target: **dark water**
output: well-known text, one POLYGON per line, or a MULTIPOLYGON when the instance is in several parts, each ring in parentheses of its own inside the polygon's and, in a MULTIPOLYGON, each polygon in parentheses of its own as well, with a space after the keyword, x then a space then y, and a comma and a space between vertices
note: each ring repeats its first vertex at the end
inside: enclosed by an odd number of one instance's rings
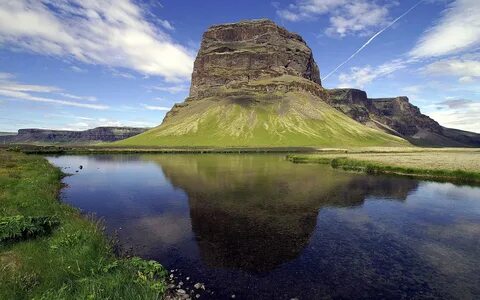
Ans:
POLYGON ((335 171, 326 166, 311 164, 295 164, 285 161, 282 155, 211 155, 107 155, 50 157, 50 161, 75 175, 64 179, 68 186, 63 192, 64 201, 104 219, 109 233, 117 232, 122 245, 140 256, 158 260, 169 269, 179 269, 185 283, 203 282, 214 294, 203 293, 200 299, 228 299, 234 294, 237 299, 324 299, 392 299, 409 298, 480 299, 480 188, 441 183, 426 182, 399 177, 371 176, 335 171), (81 164, 83 169, 75 173, 81 164))

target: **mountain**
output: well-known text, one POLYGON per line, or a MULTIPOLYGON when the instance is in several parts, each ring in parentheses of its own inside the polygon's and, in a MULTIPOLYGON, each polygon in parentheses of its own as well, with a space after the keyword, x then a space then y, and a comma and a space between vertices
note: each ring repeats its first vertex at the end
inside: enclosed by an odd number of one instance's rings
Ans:
POLYGON ((62 143, 67 144, 87 144, 101 142, 112 142, 128 138, 146 131, 150 128, 111 127, 97 127, 97 128, 81 131, 52 130, 42 129, 20 129, 16 135, 10 135, 0 136, 0 144, 58 144, 62 143))
POLYGON ((298 34, 292 33, 268 20, 254 20, 213 26, 204 33, 200 49, 195 61, 189 97, 182 103, 176 104, 164 119, 161 125, 146 132, 116 143, 118 145, 204 146, 268 147, 273 146, 347 146, 408 145, 404 139, 365 125, 355 120, 327 103, 329 94, 321 85, 319 69, 313 58, 312 51, 298 34))
POLYGON ((419 108, 411 104, 407 97, 386 98, 374 99, 368 98, 365 91, 354 89, 332 89, 327 91, 328 95, 327 99, 327 103, 359 122, 366 125, 403 138, 415 145, 424 146, 478 147, 480 147, 480 134, 455 129, 445 128, 431 118, 421 113, 419 108))

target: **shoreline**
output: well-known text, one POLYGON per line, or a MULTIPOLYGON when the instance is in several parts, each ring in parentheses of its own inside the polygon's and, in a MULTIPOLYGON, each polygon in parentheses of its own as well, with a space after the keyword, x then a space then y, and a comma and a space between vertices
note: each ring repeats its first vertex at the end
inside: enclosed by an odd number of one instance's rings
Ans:
POLYGON ((480 148, 461 148, 445 147, 431 148, 411 146, 407 147, 327 147, 316 147, 312 146, 298 147, 199 147, 168 147, 156 146, 152 147, 136 146, 124 147, 126 146, 84 145, 38 145, 16 144, 14 145, 0 145, 0 150, 4 149, 10 151, 20 152, 28 154, 106 154, 137 153, 141 154, 145 153, 170 154, 212 154, 231 153, 235 154, 268 153, 281 153, 320 154, 344 154, 367 153, 412 153, 435 152, 476 152, 480 153, 480 148))
MULTIPOLYGON (((328 155, 316 154, 318 155, 287 155, 287 159, 293 163, 306 163, 329 164, 332 168, 347 171, 361 172, 372 175, 389 175, 404 176, 441 182, 448 182, 460 184, 469 184, 480 185, 480 169, 476 171, 454 168, 439 167, 433 168, 426 163, 424 168, 418 166, 416 167, 394 162, 391 162, 400 156, 398 155, 390 155, 394 156, 389 163, 389 159, 378 159, 379 156, 371 153, 367 153, 358 158, 353 155, 336 154, 328 155), (369 154, 371 157, 369 160, 369 154)), ((480 159, 480 152, 477 157, 480 159)))
POLYGON ((119 257, 114 253, 113 244, 105 234, 99 221, 83 216, 78 209, 61 202, 59 198, 63 185, 62 180, 66 175, 58 168, 52 165, 43 157, 0 150, 0 187, 7 192, 0 194, 0 199, 3 203, 0 212, 0 260, 2 267, 0 274, 0 299, 23 299, 40 298, 44 299, 61 298, 71 299, 104 298, 127 299, 136 298, 161 299, 167 294, 167 279, 168 273, 157 261, 149 261, 136 257, 119 257))

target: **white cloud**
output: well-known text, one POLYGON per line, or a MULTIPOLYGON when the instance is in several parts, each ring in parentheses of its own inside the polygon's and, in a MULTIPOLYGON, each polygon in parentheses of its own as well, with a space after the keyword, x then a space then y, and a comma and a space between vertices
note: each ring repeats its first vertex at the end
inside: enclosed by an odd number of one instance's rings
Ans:
POLYGON ((429 64, 423 69, 425 73, 429 75, 444 76, 453 76, 458 77, 460 82, 465 83, 469 83, 473 82, 477 79, 480 79, 480 61, 476 60, 472 60, 460 58, 450 58, 437 61, 429 64))
POLYGON ((165 20, 158 20, 159 24, 163 27, 168 30, 174 30, 174 27, 173 26, 169 21, 165 20))
POLYGON ((85 73, 88 71, 77 66, 71 66, 70 69, 75 72, 80 73, 85 73))
POLYGON ((339 79, 341 87, 352 87, 362 88, 367 84, 380 77, 386 76, 398 70, 405 68, 409 62, 401 59, 396 59, 376 67, 372 67, 368 65, 364 67, 352 67, 349 73, 342 73, 339 75, 339 79))
MULTIPOLYGON (((130 0, 108 0, 102 1, 84 0, 16 0, 14 1, 0 1, 0 43, 9 44, 41 54, 65 57, 72 57, 84 63, 100 64, 116 68, 124 68, 131 69, 144 74, 161 76, 168 80, 189 79, 193 66, 193 56, 187 49, 172 40, 170 36, 146 20, 144 10, 130 0)), ((169 26, 164 21, 162 27, 169 26)))
POLYGON ((369 34, 375 29, 388 23, 389 15, 388 5, 378 5, 376 1, 360 0, 297 0, 294 4, 290 4, 287 8, 277 10, 277 14, 282 18, 289 21, 299 21, 314 18, 323 15, 329 15, 330 26, 326 30, 326 34, 343 37, 352 34, 364 35, 369 34))
POLYGON ((159 106, 155 106, 144 104, 142 104, 143 107, 148 110, 152 110, 165 111, 170 111, 171 108, 169 107, 159 106))
POLYGON ((14 75, 10 73, 0 72, 0 80, 5 80, 9 79, 14 78, 14 75))
POLYGON ((410 86, 406 86, 401 89, 402 91, 407 93, 410 94, 417 94, 421 92, 421 91, 425 89, 425 87, 424 86, 416 85, 412 85, 410 86))
POLYGON ((435 57, 457 53, 480 45, 480 4, 478 0, 456 0, 450 4, 443 14, 440 20, 431 28, 426 31, 419 40, 416 45, 410 52, 411 56, 420 58, 431 57, 435 57))
POLYGON ((188 85, 180 84, 182 85, 164 86, 155 86, 151 87, 151 89, 171 93, 169 94, 174 94, 187 91, 189 90, 189 86, 188 85))
POLYGON ((97 101, 96 97, 92 96, 79 96, 67 93, 62 93, 64 92, 58 94, 64 97, 71 98, 69 99, 82 100, 90 101, 92 102, 97 101))
POLYGON ((388 16, 388 10, 385 6, 380 6, 374 3, 360 1, 356 1, 345 6, 345 8, 331 17, 330 18, 330 26, 326 31, 327 34, 336 36, 337 35, 343 37, 349 34, 357 34, 365 35, 371 33, 371 30, 387 24, 388 16))
MULTIPOLYGON (((59 95, 68 98, 78 100, 96 101, 96 97, 84 97, 62 92, 63 91, 59 87, 36 85, 24 84, 13 81, 13 75, 9 74, 9 76, 0 76, 0 96, 7 100, 22 100, 35 102, 48 103, 52 104, 70 106, 101 110, 108 109, 108 106, 100 104, 93 104, 71 101, 63 99, 51 98, 59 95), (48 97, 35 95, 39 93, 50 95, 48 97)), ((7 74, 5 73, 0 73, 1 74, 7 74)))
POLYGON ((444 126, 451 128, 455 128, 480 133, 480 102, 470 101, 461 99, 456 103, 451 100, 438 103, 436 104, 440 106, 440 109, 430 112, 430 116, 436 120, 444 126))

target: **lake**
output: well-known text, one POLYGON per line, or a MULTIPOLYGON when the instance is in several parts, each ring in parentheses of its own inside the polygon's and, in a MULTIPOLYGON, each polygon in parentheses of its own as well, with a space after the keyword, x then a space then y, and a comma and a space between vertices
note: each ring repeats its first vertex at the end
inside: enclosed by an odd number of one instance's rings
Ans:
POLYGON ((374 176, 333 170, 329 166, 313 164, 294 164, 285 160, 285 155, 249 154, 210 154, 198 155, 180 154, 124 155, 48 156, 50 162, 73 175, 63 179, 67 185, 61 195, 63 201, 103 220, 108 234, 116 238, 126 253, 159 261, 190 289, 197 282, 204 283, 208 291, 202 291, 200 299, 254 299, 308 299, 331 298, 380 299, 419 298, 480 299, 480 188, 423 181, 397 176, 374 176))

